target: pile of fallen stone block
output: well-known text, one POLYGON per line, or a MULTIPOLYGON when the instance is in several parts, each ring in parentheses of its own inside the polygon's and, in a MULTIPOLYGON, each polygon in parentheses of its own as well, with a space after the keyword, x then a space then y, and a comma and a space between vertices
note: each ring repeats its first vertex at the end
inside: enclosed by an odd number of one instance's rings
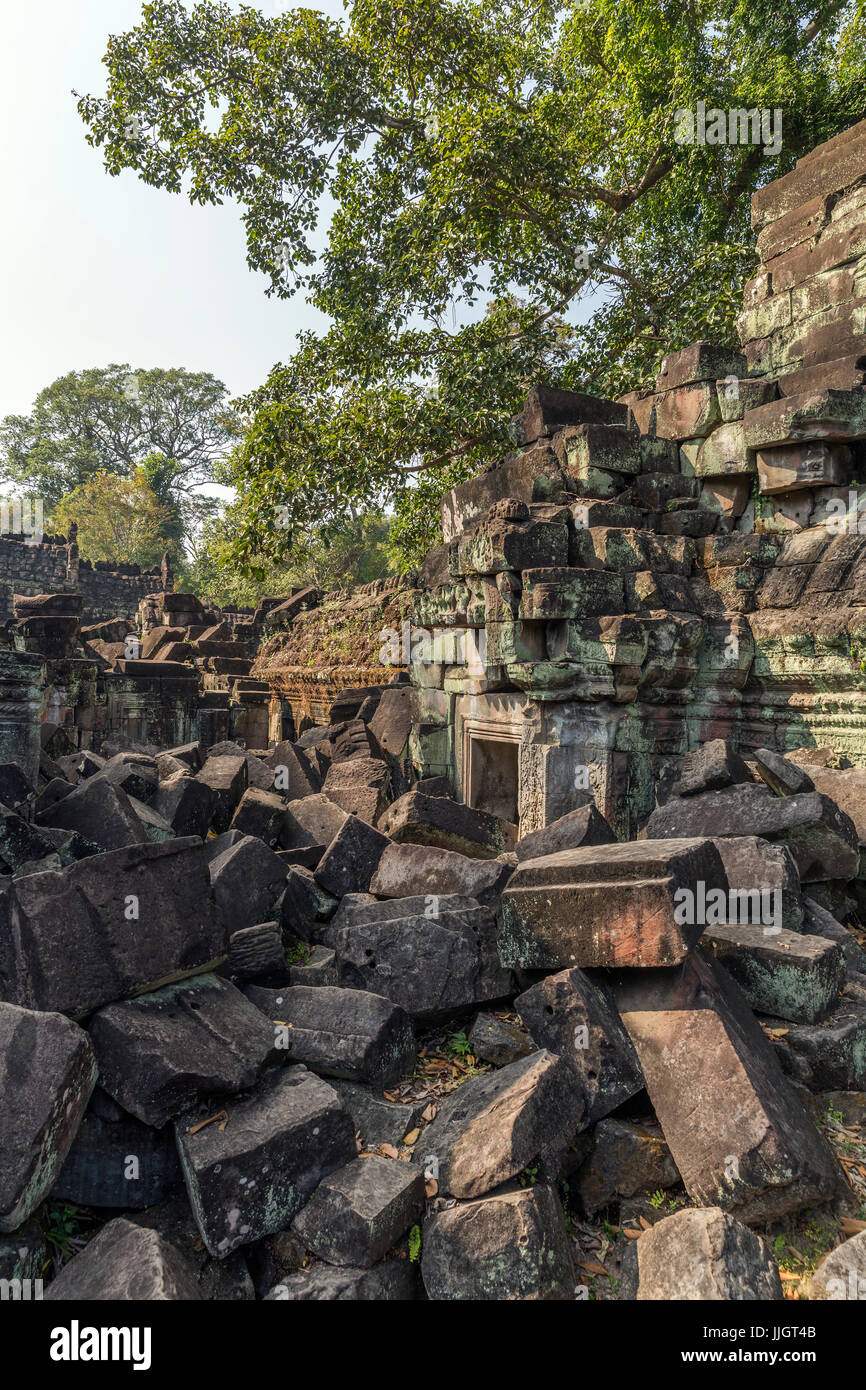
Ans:
MULTIPOLYGON (((858 1199, 815 1121, 816 1105, 866 1090, 866 958, 858 934, 866 772, 834 768, 815 750, 786 757, 761 749, 746 761, 721 740, 686 755, 678 782, 636 841, 620 842, 587 794, 553 824, 521 837, 516 825, 453 800, 440 778, 410 784, 405 749, 411 717, 408 684, 345 693, 327 724, 268 750, 195 744, 149 753, 43 755, 35 786, 14 762, 0 767, 0 1153, 0 1279, 44 1279, 46 1299, 555 1300, 589 1297, 586 1221, 623 1211, 641 1190, 680 1191, 682 1209, 644 1222, 621 1256, 620 1298, 781 1298, 780 1271, 756 1228, 828 1201, 849 1212, 858 1199), (52 1260, 49 1210, 59 1201, 89 1215, 88 1238, 52 1260), (446 1088, 419 1085, 438 1036, 460 1037, 472 1065, 449 1066, 446 1088)), ((866 1232, 848 1238, 812 1275, 810 1297, 834 1297, 840 1268, 866 1274, 866 1232)))

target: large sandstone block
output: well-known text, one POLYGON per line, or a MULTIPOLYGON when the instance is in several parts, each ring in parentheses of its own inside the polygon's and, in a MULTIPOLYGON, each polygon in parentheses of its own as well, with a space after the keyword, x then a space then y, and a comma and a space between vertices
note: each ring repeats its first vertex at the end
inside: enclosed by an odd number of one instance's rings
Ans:
POLYGON ((816 792, 777 797, 764 785, 743 785, 672 800, 654 812, 647 823, 647 835, 660 838, 705 835, 720 837, 754 835, 788 847, 803 882, 856 876, 859 860, 857 833, 852 821, 827 797, 816 792))
POLYGON ((495 919, 491 910, 470 899, 465 907, 446 896, 427 895, 420 908, 412 909, 413 899, 398 899, 375 905, 363 919, 341 927, 338 912, 325 937, 335 952, 340 982, 349 989, 373 991, 394 1001, 416 1019, 435 1020, 459 1009, 504 997, 512 987, 512 975, 500 965, 495 942, 495 919))
POLYGON ((222 755, 212 751, 201 770, 196 775, 197 779, 209 787, 215 796, 216 804, 212 820, 213 828, 218 834, 228 829, 235 811, 249 783, 248 765, 245 755, 222 755))
POLYGON ((354 813, 370 824, 375 824, 385 809, 390 779, 390 771, 387 763, 378 758, 361 756, 349 758, 330 767, 323 783, 323 794, 347 813, 354 813))
POLYGON ((251 985, 246 990, 249 1001, 274 1022, 277 1032, 270 1035, 280 1058, 300 1062, 317 1072, 345 1080, 365 1082, 383 1089, 412 1070, 416 1054, 413 1027, 406 1012, 383 995, 356 988, 348 989, 326 986, 295 986, 272 989, 251 985))
POLYGON ((428 1297, 433 1300, 462 1301, 566 1301, 574 1298, 574 1274, 571 1249, 561 1204, 550 1186, 540 1185, 520 1191, 497 1194, 437 1212, 424 1224, 422 1274, 428 1297))
POLYGON ((845 975, 846 963, 840 945, 822 938, 759 926, 726 924, 709 927, 703 938, 703 944, 730 973, 755 1011, 795 1022, 812 1023, 826 1015, 834 1005, 845 975))
POLYGON ((356 1158, 353 1122, 332 1087, 299 1065, 267 1075, 248 1099, 227 1102, 228 1123, 200 1125, 215 1112, 212 1099, 174 1121, 178 1146, 190 1203, 209 1253, 220 1259, 235 1249, 286 1227, 310 1196, 321 1179, 356 1158))
POLYGON ((425 845, 454 851, 469 857, 484 859, 494 858, 513 849, 517 838, 517 827, 496 815, 474 809, 449 797, 432 797, 413 790, 398 799, 380 819, 379 828, 395 842, 425 845))
POLYGON ((212 975, 204 975, 101 1008, 89 1023, 89 1031, 99 1064, 100 1084, 124 1109, 147 1125, 160 1128, 188 1102, 206 1094, 238 1091, 253 1085, 270 1057, 274 1032, 255 1007, 231 984, 212 975))
POLYGON ((54 1012, 37 1012, 4 1003, 0 1005, 0 1056, 2 1060, 2 1086, 0 1100, 0 1232, 15 1231, 50 1192, 82 1120, 96 1080, 97 1069, 91 1044, 83 1030, 66 1018, 54 1012))
POLYGON ((696 382, 714 381, 718 378, 738 377, 746 374, 746 362, 742 354, 731 349, 719 346, 711 341, 702 340, 668 355, 663 359, 656 382, 656 391, 660 392, 696 382))
POLYGON ((701 1205, 718 1206, 747 1222, 766 1221, 831 1197, 839 1181, 837 1168, 812 1120, 781 1068, 741 992, 726 971, 695 952, 683 966, 669 971, 625 973, 614 986, 614 998, 636 1049, 650 1098, 674 1160, 690 1196, 701 1205))
POLYGON ((109 1222, 84 1248, 67 1263, 45 1293, 46 1300, 78 1302, 87 1301, 198 1301, 201 1295, 193 1270, 174 1247, 153 1231, 121 1217, 109 1222))
POLYGON ((15 881, 7 894, 11 931, 0 933, 0 986, 9 1002, 79 1017, 115 1000, 151 991, 172 981, 207 972, 226 957, 228 931, 214 906, 204 847, 196 838, 136 846, 90 857, 59 871, 36 873, 15 881))
POLYGON ((76 831, 101 849, 107 851, 144 843, 148 837, 129 797, 121 788, 101 782, 94 775, 39 815, 38 820, 40 825, 76 831))
POLYGON ((354 892, 366 892, 383 853, 391 842, 387 833, 383 833, 353 814, 345 820, 328 846, 315 871, 315 881, 327 892, 338 898, 354 892))
POLYGON ((439 1192, 459 1198, 476 1198, 512 1178, 547 1149, 562 1147, 574 1137, 584 1111, 584 1099, 578 1079, 565 1060, 541 1050, 496 1071, 471 1078, 441 1101, 438 1115, 426 1129, 413 1157, 439 1185, 439 1192))
POLYGON ((496 902, 511 872, 509 865, 495 860, 482 860, 468 857, 454 851, 413 844, 392 844, 385 850, 370 885, 370 891, 378 897, 399 898, 416 895, 429 896, 457 894, 475 898, 482 904, 496 902))
POLYGON ((386 1255, 391 1248, 423 1214, 425 1202, 424 1177, 416 1168, 388 1157, 369 1155, 355 1160, 344 1168, 323 1179, 310 1200, 295 1219, 292 1229, 309 1250, 334 1265, 369 1268, 386 1255))
POLYGON ((727 892, 727 882, 717 849, 709 839, 690 838, 672 841, 650 840, 569 850, 520 863, 504 891, 500 911, 499 955, 504 965, 529 969, 547 969, 671 965, 683 960, 702 934, 700 923, 677 920, 685 915, 677 909, 681 890, 693 893, 702 882, 707 892, 717 889, 727 892))
MULTIPOLYGON (((562 851, 615 842, 616 837, 608 823, 597 809, 593 801, 589 800, 587 804, 567 813, 540 830, 521 837, 514 847, 519 862, 529 859, 542 857, 562 851)), ((589 793, 577 793, 585 796, 589 797, 589 793)))
POLYGON ((665 1218, 643 1233, 637 1242, 636 1253, 638 1285, 635 1297, 640 1301, 770 1301, 783 1299, 779 1272, 764 1241, 745 1226, 717 1207, 704 1210, 683 1210, 665 1218))
POLYGON ((643 1078, 637 1056, 607 988, 601 979, 591 979, 578 969, 570 969, 545 978, 517 997, 514 1006, 537 1046, 566 1059, 580 1079, 587 1106, 579 1128, 593 1124, 643 1089, 643 1078))
POLYGON ((326 846, 332 841, 347 818, 349 813, 326 795, 316 794, 288 802, 286 809, 286 824, 283 843, 286 848, 292 848, 317 845, 326 846))
POLYGON ((287 872, 286 866, 275 852, 255 836, 244 836, 210 860, 209 875, 218 914, 231 934, 270 919, 276 901, 286 882, 287 872))

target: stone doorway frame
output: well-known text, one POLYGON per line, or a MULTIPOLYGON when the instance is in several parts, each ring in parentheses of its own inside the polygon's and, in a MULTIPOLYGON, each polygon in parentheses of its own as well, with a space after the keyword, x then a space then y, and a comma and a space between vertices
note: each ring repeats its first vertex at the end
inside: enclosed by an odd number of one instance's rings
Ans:
POLYGON ((520 779, 521 771, 521 746, 523 742, 522 728, 517 728, 500 720, 469 717, 462 721, 462 745, 461 790, 463 800, 467 806, 472 806, 473 782, 472 750, 474 742, 499 743, 518 746, 517 765, 517 779, 515 789, 516 809, 515 822, 519 814, 520 779))

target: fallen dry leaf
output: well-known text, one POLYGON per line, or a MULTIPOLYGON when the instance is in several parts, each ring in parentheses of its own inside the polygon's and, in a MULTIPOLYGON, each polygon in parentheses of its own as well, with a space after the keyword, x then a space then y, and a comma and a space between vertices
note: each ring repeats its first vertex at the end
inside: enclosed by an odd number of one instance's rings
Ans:
POLYGON ((420 1135, 420 1128, 413 1128, 404 1138, 403 1143, 410 1146, 416 1143, 420 1135))

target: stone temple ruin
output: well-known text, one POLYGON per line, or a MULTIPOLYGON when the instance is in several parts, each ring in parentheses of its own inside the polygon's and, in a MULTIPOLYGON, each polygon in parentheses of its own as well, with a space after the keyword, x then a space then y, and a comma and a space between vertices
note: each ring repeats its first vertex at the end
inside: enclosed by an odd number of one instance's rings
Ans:
POLYGON ((7 607, 0 658, 0 1050, 0 1276, 20 1291, 43 1279, 46 1299, 781 1299, 778 1242, 805 1211, 833 1232, 820 1257, 784 1271, 786 1292, 810 1299, 866 1297, 866 530, 866 122, 824 144, 752 199, 761 269, 746 288, 739 352, 701 341, 666 358, 654 390, 611 401, 539 386, 530 393, 507 458, 445 497, 442 542, 416 574, 330 595, 306 588, 230 613, 175 592, 169 566, 149 575, 79 564, 74 537, 0 544, 7 607), (46 1211, 59 1199, 87 1211, 87 1240, 59 1259, 46 1241, 46 1211))

